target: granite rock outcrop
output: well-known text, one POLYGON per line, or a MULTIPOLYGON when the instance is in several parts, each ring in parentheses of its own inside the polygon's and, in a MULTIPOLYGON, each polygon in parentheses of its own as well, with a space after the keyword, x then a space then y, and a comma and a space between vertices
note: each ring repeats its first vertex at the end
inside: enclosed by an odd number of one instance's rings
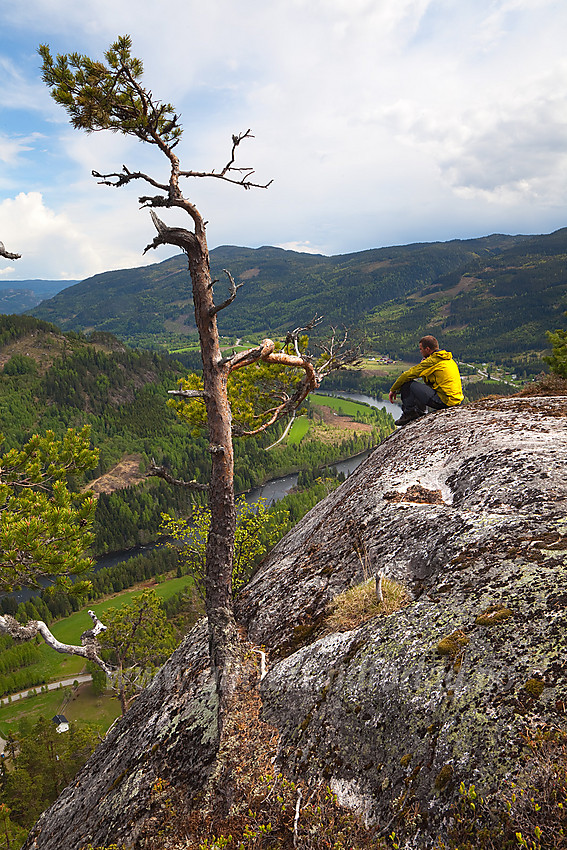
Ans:
MULTIPOLYGON (((269 670, 261 686, 265 717, 279 732, 277 763, 290 775, 331 785, 340 800, 369 822, 407 831, 406 847, 426 847, 444 831, 461 782, 488 794, 522 775, 522 735, 526 728, 552 726, 567 729, 567 612, 567 397, 494 399, 428 416, 391 435, 336 491, 313 509, 277 546, 239 598, 236 612, 251 641, 268 651, 269 670), (395 614, 374 619, 350 631, 318 636, 330 601, 340 592, 379 570, 407 585, 413 602, 395 614)), ((24 847, 42 850, 116 842, 140 848, 155 815, 150 791, 158 777, 170 781, 189 807, 196 803, 214 765, 216 705, 208 672, 205 632, 201 624, 186 639, 128 715, 117 724, 69 788, 38 822, 24 847)))

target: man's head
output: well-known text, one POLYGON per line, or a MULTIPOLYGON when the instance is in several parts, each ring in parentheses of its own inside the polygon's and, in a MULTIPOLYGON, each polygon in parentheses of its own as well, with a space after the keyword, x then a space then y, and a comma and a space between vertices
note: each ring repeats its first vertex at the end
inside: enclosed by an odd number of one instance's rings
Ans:
POLYGON ((425 358, 429 356, 433 353, 439 350, 439 344, 436 338, 430 335, 427 335, 420 339, 419 345, 420 351, 423 357, 425 358))

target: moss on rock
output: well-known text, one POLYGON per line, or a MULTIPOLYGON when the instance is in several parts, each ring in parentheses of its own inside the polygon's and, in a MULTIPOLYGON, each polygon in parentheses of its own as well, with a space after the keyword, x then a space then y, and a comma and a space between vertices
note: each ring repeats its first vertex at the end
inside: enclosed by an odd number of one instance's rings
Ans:
POLYGON ((460 629, 458 629, 443 638, 437 645, 437 653, 442 656, 448 656, 454 660, 463 650, 470 641, 469 637, 460 629))
POLYGON ((523 688, 533 699, 539 699, 543 692, 545 685, 541 678, 532 677, 524 683, 523 688))
POLYGON ((445 764, 436 776, 434 785, 437 790, 443 790, 447 786, 451 779, 453 775, 453 768, 451 764, 445 764))
POLYGON ((489 606, 480 614, 476 617, 475 622, 476 625, 491 626, 501 623, 513 616, 513 612, 508 608, 500 604, 494 604, 489 606))

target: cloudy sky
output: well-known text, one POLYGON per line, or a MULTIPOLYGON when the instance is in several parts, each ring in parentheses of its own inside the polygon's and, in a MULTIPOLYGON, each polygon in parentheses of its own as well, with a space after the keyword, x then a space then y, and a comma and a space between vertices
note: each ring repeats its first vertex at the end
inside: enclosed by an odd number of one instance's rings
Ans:
MULTIPOLYGON (((158 98, 172 102, 181 114, 185 133, 177 150, 186 169, 211 170, 227 162, 232 133, 250 128, 255 138, 240 147, 240 164, 254 166, 258 181, 274 180, 269 189, 248 191, 216 181, 187 181, 184 189, 209 221, 208 244, 273 245, 328 254, 346 253, 393 244, 475 237, 492 233, 545 233, 567 225, 567 2, 559 0, 237 0, 3 0, 0 9, 0 241, 24 257, 16 262, 0 261, 0 281, 35 278, 80 279, 102 271, 164 260, 171 252, 140 255, 154 234, 147 211, 138 209, 138 187, 115 189, 97 185, 90 170, 113 171, 124 165, 164 178, 167 171, 159 153, 123 136, 104 133, 86 135, 69 127, 64 110, 53 102, 41 78, 37 45, 48 42, 53 53, 80 52, 99 58, 118 34, 131 34, 134 53, 144 59, 146 83, 158 98)), ((183 224, 173 213, 167 222, 183 224)))

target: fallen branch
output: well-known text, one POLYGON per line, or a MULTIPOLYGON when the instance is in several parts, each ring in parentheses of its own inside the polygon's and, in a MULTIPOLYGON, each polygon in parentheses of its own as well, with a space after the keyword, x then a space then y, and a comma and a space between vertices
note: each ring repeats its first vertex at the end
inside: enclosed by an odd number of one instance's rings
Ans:
POLYGON ((80 656, 99 665, 108 675, 113 671, 99 656, 99 645, 96 639, 97 635, 106 628, 93 611, 88 611, 93 621, 93 628, 84 632, 81 636, 81 646, 65 644, 58 641, 44 622, 40 620, 30 620, 24 626, 9 615, 0 615, 0 634, 7 634, 16 640, 23 641, 30 641, 39 634, 50 647, 60 653, 80 656))
POLYGON ((375 577, 376 587, 376 594, 378 603, 384 603, 382 584, 385 574, 381 569, 375 577))
POLYGON ((295 811, 294 824, 293 829, 294 835, 293 844, 294 848, 298 846, 298 829, 300 812, 302 797, 302 793, 301 788, 297 787, 297 798, 295 811))
POLYGON ((254 648, 251 650, 260 654, 261 669, 260 672, 261 673, 260 678, 260 683, 265 677, 267 672, 266 667, 266 653, 262 650, 254 648))

